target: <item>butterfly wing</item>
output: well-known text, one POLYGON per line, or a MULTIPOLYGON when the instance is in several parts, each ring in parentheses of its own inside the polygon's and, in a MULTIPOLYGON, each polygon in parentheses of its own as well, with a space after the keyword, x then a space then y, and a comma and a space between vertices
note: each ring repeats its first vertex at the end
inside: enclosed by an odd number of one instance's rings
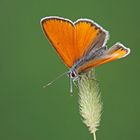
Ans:
POLYGON ((90 57, 86 58, 87 57, 83 58, 87 60, 85 61, 84 59, 83 63, 81 63, 78 67, 77 65, 77 69, 76 69, 78 73, 84 72, 90 69, 90 68, 98 66, 102 64, 116 60, 120 58, 124 57, 129 54, 130 50, 130 49, 125 47, 120 43, 116 43, 116 44, 111 47, 111 48, 107 50, 103 50, 103 48, 100 49, 94 52, 92 56, 91 54, 90 57))
POLYGON ((77 60, 81 59, 85 55, 90 52, 92 51, 90 50, 94 50, 98 48, 103 47, 106 42, 108 38, 108 32, 106 31, 101 27, 97 24, 91 20, 87 19, 80 19, 75 22, 75 30, 76 28, 75 33, 76 39, 75 43, 78 50, 77 53, 78 53, 77 56, 77 60), (98 42, 99 40, 99 39, 96 38, 100 38, 100 39, 100 43, 98 43, 98 42), (97 44, 96 46, 97 42, 98 44, 98 47, 97 44))
POLYGON ((42 27, 47 37, 53 46, 64 62, 68 67, 71 67, 75 61, 75 52, 76 50, 74 44, 74 35, 73 37, 74 31, 73 24, 70 20, 58 17, 47 17, 43 19, 42 18, 41 23, 42 27))
MULTIPOLYGON (((78 20, 74 23, 71 21, 70 20, 58 17, 48 17, 41 20, 41 24, 44 32, 51 43, 66 65, 70 68, 78 61, 80 60, 89 49, 91 49, 91 46, 94 46, 95 43, 94 43, 98 35, 103 31, 97 24, 93 23, 93 21, 85 19, 80 19, 78 20)), ((101 47, 104 42, 104 40, 100 46, 101 47)), ((105 40, 105 38, 102 39, 105 40)))

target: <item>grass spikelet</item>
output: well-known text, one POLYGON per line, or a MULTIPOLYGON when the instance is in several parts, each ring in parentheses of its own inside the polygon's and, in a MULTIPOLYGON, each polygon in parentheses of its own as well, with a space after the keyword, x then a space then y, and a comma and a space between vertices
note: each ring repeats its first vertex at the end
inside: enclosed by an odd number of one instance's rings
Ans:
POLYGON ((95 133, 97 130, 100 123, 102 107, 101 97, 100 96, 98 83, 96 79, 95 78, 95 69, 92 70, 87 73, 88 74, 81 75, 81 78, 79 82, 79 94, 80 98, 79 101, 80 109, 80 113, 83 119, 83 121, 86 125, 91 133, 93 134, 94 138, 94 140, 96 140, 96 137, 95 133))

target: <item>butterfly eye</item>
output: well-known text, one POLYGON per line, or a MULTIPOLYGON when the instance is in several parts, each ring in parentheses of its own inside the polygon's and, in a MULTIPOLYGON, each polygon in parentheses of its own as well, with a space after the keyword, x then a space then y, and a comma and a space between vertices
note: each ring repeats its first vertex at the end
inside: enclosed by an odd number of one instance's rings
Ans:
POLYGON ((77 75, 75 71, 71 71, 69 75, 70 75, 70 78, 74 78, 78 76, 77 75))
POLYGON ((72 72, 71 76, 74 77, 76 76, 76 73, 74 72, 72 72))

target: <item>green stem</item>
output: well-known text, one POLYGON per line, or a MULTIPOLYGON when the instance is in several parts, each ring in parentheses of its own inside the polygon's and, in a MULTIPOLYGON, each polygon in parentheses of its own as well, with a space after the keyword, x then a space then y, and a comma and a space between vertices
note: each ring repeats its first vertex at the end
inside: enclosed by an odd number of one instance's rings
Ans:
POLYGON ((94 140, 96 140, 96 136, 95 131, 93 134, 94 140))

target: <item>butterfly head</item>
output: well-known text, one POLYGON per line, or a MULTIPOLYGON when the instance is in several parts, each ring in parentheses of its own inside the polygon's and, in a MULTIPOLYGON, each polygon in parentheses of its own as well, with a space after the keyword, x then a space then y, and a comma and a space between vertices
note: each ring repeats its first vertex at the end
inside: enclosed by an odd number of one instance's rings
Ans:
POLYGON ((79 76, 77 72, 73 69, 71 69, 68 73, 68 75, 73 81, 78 80, 79 76))
POLYGON ((79 75, 74 68, 70 69, 68 72, 68 76, 70 79, 70 93, 73 93, 73 82, 76 86, 75 81, 77 81, 79 80, 79 75))

